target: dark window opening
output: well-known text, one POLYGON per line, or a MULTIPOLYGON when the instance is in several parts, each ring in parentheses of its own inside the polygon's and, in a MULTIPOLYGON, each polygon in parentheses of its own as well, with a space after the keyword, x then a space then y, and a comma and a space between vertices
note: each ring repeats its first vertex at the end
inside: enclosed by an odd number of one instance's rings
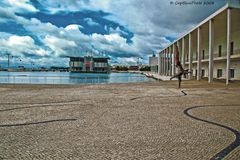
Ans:
POLYGON ((202 79, 205 75, 205 70, 202 70, 201 78, 202 76, 202 79))
POLYGON ((222 69, 217 69, 217 78, 223 77, 222 76, 222 69))
POLYGON ((234 51, 234 42, 231 42, 230 45, 230 55, 233 55, 234 51))
POLYGON ((218 50, 218 57, 221 57, 222 55, 222 47, 223 46, 219 45, 218 50))
POLYGON ((203 49, 202 54, 202 59, 205 59, 205 51, 203 49))
POLYGON ((230 69, 230 78, 234 78, 234 69, 230 69))

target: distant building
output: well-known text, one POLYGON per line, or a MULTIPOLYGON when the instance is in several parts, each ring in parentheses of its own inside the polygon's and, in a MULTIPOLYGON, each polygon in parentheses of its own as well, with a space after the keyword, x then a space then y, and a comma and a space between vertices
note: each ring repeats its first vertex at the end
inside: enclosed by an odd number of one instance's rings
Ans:
POLYGON ((109 73, 110 71, 110 66, 108 62, 109 58, 107 57, 97 57, 89 56, 86 56, 82 57, 70 57, 70 61, 69 64, 70 68, 70 72, 75 72, 92 73, 109 73))
POLYGON ((139 70, 139 66, 129 66, 129 70, 132 71, 138 71, 139 70))
POLYGON ((153 55, 149 57, 149 65, 151 69, 151 72, 156 72, 157 74, 158 70, 158 56, 157 58, 155 54, 153 54, 153 55))
POLYGON ((26 70, 24 66, 18 66, 18 69, 16 70, 21 71, 25 71, 26 70))
POLYGON ((50 66, 50 71, 56 72, 57 71, 64 72, 68 72, 69 70, 69 68, 67 67, 60 67, 52 66, 51 68, 50 66))

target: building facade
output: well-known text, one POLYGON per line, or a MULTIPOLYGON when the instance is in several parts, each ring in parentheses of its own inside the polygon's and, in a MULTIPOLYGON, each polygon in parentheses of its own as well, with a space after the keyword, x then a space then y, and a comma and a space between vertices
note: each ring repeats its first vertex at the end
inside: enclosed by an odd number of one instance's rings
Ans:
POLYGON ((225 79, 228 85, 230 80, 240 80, 240 0, 234 0, 227 3, 227 4, 211 15, 204 20, 194 28, 185 34, 168 46, 162 50, 159 54, 159 58, 158 65, 159 67, 158 74, 162 75, 171 76, 176 74, 175 60, 174 59, 176 52, 174 47, 178 46, 180 55, 180 60, 184 68, 192 71, 192 74, 187 77, 190 79, 195 79, 199 80, 204 78, 208 79, 208 82, 211 83, 216 79, 225 79))
POLYGON ((85 56, 83 57, 70 57, 70 61, 69 63, 70 69, 69 67, 70 72, 75 72, 92 73, 109 73, 110 71, 110 66, 108 62, 109 58, 107 57, 97 57, 89 56, 85 56))
POLYGON ((155 54, 153 54, 153 55, 149 57, 149 65, 151 68, 151 72, 156 72, 157 74, 158 70, 158 56, 157 58, 155 54))

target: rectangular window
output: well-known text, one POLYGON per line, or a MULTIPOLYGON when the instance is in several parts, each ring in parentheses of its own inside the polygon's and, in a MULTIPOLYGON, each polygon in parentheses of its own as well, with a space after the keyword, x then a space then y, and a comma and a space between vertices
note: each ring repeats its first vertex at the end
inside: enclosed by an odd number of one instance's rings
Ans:
POLYGON ((205 51, 203 49, 202 54, 202 59, 205 59, 205 51))
POLYGON ((222 47, 223 46, 219 45, 218 50, 218 57, 221 57, 222 55, 222 47))
POLYGON ((222 76, 222 69, 217 69, 217 78, 223 77, 222 76))
POLYGON ((195 71, 195 77, 197 77, 197 68, 195 71))
POLYGON ((230 78, 234 78, 234 69, 230 69, 230 78))
POLYGON ((203 78, 205 75, 205 70, 202 70, 202 74, 201 77, 203 78))
POLYGON ((230 45, 230 55, 233 55, 234 51, 234 42, 231 42, 230 45))

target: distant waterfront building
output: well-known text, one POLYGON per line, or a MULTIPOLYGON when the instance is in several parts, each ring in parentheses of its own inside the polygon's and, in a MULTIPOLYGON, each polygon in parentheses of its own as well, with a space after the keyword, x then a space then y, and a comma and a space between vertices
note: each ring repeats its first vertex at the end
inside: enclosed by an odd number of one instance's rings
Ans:
POLYGON ((149 65, 151 69, 151 72, 158 72, 158 56, 157 58, 155 54, 153 54, 153 55, 149 57, 149 65))
POLYGON ((108 62, 109 58, 107 57, 97 57, 89 56, 85 56, 83 57, 70 57, 70 61, 69 63, 70 69, 69 67, 70 72, 76 72, 93 73, 109 73, 110 71, 110 66, 108 62))
POLYGON ((162 50, 159 54, 158 70, 158 74, 162 75, 171 76, 176 74, 176 70, 174 58, 175 54, 176 54, 175 47, 177 45, 179 49, 180 55, 180 60, 184 68, 188 68, 193 73, 187 77, 190 79, 195 79, 200 80, 204 78, 208 79, 208 83, 212 83, 214 79, 225 79, 227 85, 229 82, 229 80, 240 80, 240 0, 231 0, 224 6, 208 17, 195 27, 182 36, 176 40, 171 44, 162 50))
POLYGON ((23 66, 18 66, 17 70, 20 71, 25 71, 27 69, 23 66))
POLYGON ((128 70, 133 71, 138 71, 139 70, 139 66, 130 66, 129 65, 128 70))

